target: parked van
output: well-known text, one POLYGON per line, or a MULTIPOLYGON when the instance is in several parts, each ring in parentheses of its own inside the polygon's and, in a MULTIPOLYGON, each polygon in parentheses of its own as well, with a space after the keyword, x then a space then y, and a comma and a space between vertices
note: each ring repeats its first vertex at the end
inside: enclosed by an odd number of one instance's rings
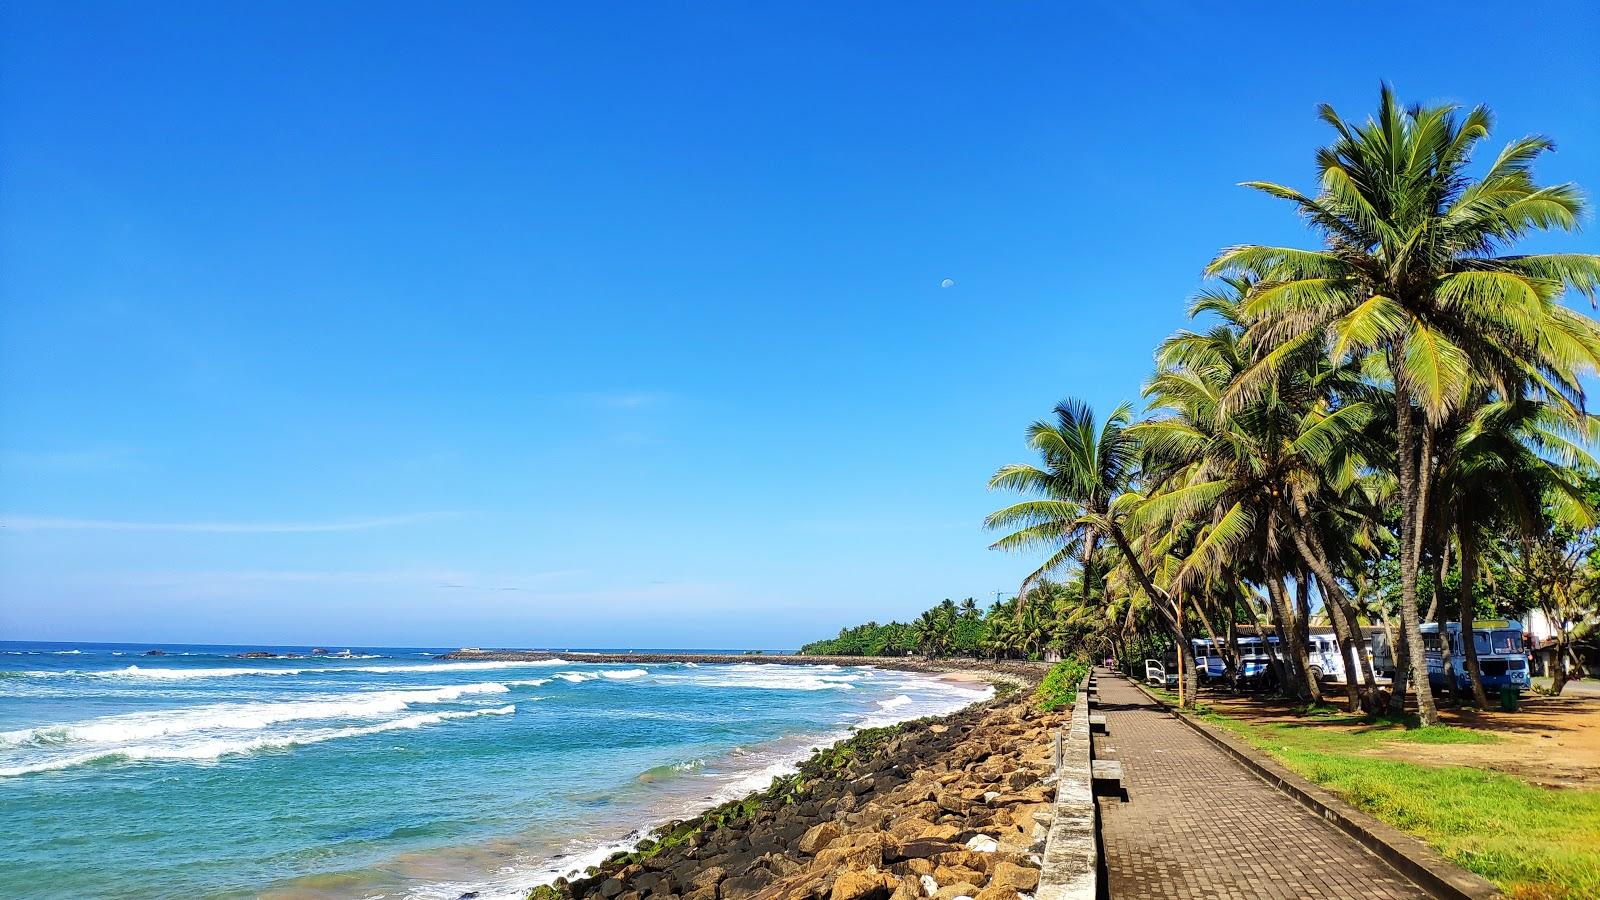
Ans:
MULTIPOLYGON (((1509 684, 1521 690, 1527 688, 1529 683, 1527 662, 1520 623, 1497 620, 1475 623, 1473 635, 1482 681, 1486 689, 1494 690, 1509 684)), ((1430 684, 1436 688, 1447 687, 1450 681, 1444 661, 1445 641, 1449 642, 1450 665, 1457 684, 1466 684, 1468 676, 1459 622, 1423 623, 1421 629, 1430 684)))

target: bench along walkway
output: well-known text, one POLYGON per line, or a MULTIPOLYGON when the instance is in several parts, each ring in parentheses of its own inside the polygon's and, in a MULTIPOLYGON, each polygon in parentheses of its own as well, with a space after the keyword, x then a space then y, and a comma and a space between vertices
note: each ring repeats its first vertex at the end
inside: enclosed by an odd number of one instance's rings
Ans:
POLYGON ((1101 670, 1098 680, 1099 699, 1094 710, 1106 714, 1108 734, 1093 736, 1096 759, 1120 761, 1127 802, 1111 795, 1098 798, 1110 898, 1411 898, 1428 896, 1346 835, 1254 775, 1121 678, 1101 670))

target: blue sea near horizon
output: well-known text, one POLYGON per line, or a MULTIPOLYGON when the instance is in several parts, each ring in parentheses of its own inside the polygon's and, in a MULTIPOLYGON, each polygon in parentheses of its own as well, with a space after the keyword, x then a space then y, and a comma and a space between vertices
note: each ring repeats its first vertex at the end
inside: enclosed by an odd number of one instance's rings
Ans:
POLYGON ((987 695, 987 690, 921 675, 866 667, 762 665, 731 656, 727 664, 602 664, 584 661, 580 651, 546 662, 441 661, 441 648, 339 648, 312 657, 310 647, 164 646, 167 655, 145 656, 151 645, 0 643, 0 896, 40 898, 400 898, 450 900, 472 890, 487 898, 520 896, 529 887, 596 861, 649 827, 764 786, 810 751, 861 727, 950 711, 987 695), (293 656, 245 660, 236 654, 259 650, 293 656))

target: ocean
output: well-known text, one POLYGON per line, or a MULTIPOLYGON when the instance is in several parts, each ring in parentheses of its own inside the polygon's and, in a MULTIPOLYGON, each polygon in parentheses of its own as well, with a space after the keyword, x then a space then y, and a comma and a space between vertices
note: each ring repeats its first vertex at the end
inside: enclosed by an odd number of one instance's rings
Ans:
POLYGON ((578 653, 539 663, 438 661, 439 648, 335 648, 314 657, 309 647, 177 646, 123 645, 0 643, 0 898, 396 898, 451 900, 474 890, 484 899, 520 897, 528 888, 594 862, 656 824, 763 787, 805 755, 862 727, 947 712, 986 696, 987 689, 871 667, 761 665, 730 656, 728 664, 594 664, 578 653), (239 659, 247 650, 291 654, 293 658, 239 659))

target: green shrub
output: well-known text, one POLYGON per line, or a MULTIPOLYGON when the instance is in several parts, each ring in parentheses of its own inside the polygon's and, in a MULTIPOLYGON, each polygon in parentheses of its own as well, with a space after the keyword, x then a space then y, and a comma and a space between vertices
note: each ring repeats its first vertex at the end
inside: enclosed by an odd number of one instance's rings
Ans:
POLYGON ((1092 666, 1085 654, 1076 654, 1054 665, 1041 682, 1035 692, 1035 700, 1043 711, 1053 711, 1070 708, 1075 700, 1078 685, 1092 666))

